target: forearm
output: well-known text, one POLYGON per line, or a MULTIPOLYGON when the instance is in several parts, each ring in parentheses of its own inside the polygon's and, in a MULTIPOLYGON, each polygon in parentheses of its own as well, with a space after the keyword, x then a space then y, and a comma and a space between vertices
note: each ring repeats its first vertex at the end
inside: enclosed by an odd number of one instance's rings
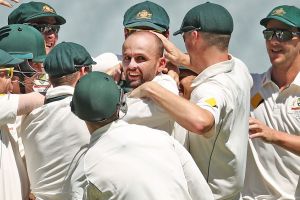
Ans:
POLYGON ((284 132, 276 131, 274 129, 274 139, 272 143, 282 147, 283 148, 300 156, 300 136, 292 135, 289 134, 284 132))
POLYGON ((36 108, 37 108, 43 105, 44 103, 44 96, 38 93, 33 92, 31 93, 25 94, 21 94, 19 98, 19 101, 17 113, 18 117, 20 115, 24 115, 29 113, 36 108))
POLYGON ((204 134, 211 129, 214 123, 213 115, 209 112, 201 108, 195 104, 190 102, 187 100, 172 93, 156 84, 149 84, 149 87, 145 87, 145 95, 164 109, 168 112, 170 116, 182 126, 188 130, 198 134, 204 134))

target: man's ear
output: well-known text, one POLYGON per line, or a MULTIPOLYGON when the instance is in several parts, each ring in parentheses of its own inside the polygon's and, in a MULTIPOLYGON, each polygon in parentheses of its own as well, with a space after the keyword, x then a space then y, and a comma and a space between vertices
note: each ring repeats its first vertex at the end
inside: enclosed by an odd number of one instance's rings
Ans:
POLYGON ((166 30, 163 34, 168 40, 170 35, 169 33, 169 30, 166 30))
POLYGON ((125 39, 129 36, 129 32, 128 29, 124 28, 123 31, 124 29, 124 35, 125 39))
POLYGON ((163 71, 166 66, 166 61, 165 57, 161 57, 160 59, 159 57, 159 65, 157 71, 159 73, 163 71))

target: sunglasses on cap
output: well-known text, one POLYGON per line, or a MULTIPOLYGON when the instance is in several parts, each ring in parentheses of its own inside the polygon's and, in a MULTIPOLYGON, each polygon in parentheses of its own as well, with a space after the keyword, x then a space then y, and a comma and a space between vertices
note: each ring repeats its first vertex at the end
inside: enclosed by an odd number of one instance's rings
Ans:
POLYGON ((0 77, 2 78, 6 77, 4 78, 12 78, 13 76, 14 71, 14 67, 8 67, 4 68, 0 68, 0 77))
POLYGON ((44 33, 52 33, 52 32, 57 34, 58 33, 60 29, 60 25, 43 24, 42 24, 29 23, 27 24, 33 27, 39 31, 39 32, 44 33))
POLYGON ((294 32, 284 29, 283 30, 277 29, 265 29, 263 32, 264 37, 266 40, 270 40, 275 36, 277 40, 281 42, 285 42, 290 40, 295 36, 300 36, 300 32, 294 32))

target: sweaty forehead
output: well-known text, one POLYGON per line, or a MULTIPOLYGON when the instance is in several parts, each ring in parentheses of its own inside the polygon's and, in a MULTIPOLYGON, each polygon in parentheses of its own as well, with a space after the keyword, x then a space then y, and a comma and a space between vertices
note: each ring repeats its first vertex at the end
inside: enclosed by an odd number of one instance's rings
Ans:
POLYGON ((151 53, 155 53, 157 45, 154 38, 148 35, 130 35, 125 41, 123 45, 123 52, 127 52, 129 51, 139 53, 137 52, 143 53, 147 53, 147 54, 151 53))
POLYGON ((272 28, 285 29, 289 29, 291 30, 295 28, 293 27, 292 27, 282 22, 275 19, 270 19, 272 20, 269 20, 266 26, 266 28, 272 28))

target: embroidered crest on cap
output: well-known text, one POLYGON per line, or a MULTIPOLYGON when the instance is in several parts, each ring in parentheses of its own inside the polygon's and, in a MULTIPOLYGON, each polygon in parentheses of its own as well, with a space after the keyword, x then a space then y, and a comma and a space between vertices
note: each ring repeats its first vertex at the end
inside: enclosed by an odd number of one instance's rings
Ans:
POLYGON ((281 16, 285 15, 287 13, 282 9, 284 8, 280 8, 275 10, 272 12, 272 15, 276 15, 281 16))
POLYGON ((44 11, 42 12, 51 13, 55 13, 54 9, 46 5, 44 6, 43 6, 42 10, 44 11))
POLYGON ((140 11, 138 14, 137 12, 136 19, 151 19, 152 15, 149 11, 145 10, 140 11))

